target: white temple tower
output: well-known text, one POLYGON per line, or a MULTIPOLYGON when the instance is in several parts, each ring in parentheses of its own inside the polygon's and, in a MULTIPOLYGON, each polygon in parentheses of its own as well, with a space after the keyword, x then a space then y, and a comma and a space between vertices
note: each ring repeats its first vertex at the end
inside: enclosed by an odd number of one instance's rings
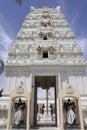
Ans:
POLYGON ((86 70, 87 62, 84 60, 82 51, 78 44, 77 44, 75 39, 74 34, 71 30, 67 21, 60 9, 60 7, 52 8, 45 7, 41 8, 37 8, 31 7, 30 13, 26 16, 25 20, 22 25, 13 44, 10 48, 8 54, 8 58, 5 64, 6 71, 4 89, 3 96, 0 100, 0 105, 2 110, 5 109, 7 110, 9 107, 9 95, 13 89, 19 85, 21 81, 30 93, 31 91, 31 113, 30 117, 31 121, 31 125, 36 125, 37 123, 36 119, 37 111, 36 112, 37 104, 37 88, 41 86, 44 90, 45 89, 52 87, 54 88, 55 96, 55 113, 56 115, 55 120, 55 124, 58 128, 60 125, 60 120, 59 115, 60 117, 59 100, 59 92, 67 83, 67 82, 71 83, 74 88, 78 89, 81 97, 81 101, 82 109, 86 111, 85 109, 87 106, 87 90, 86 85, 87 81, 86 74, 86 70), (5 106, 5 108, 2 107, 5 106))

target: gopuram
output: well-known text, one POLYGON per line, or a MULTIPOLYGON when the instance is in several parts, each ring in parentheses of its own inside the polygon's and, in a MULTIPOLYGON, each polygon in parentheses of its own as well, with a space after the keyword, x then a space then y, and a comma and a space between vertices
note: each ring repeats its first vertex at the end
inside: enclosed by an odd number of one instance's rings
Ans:
POLYGON ((13 44, 10 48, 8 52, 8 57, 5 66, 6 71, 5 74, 5 80, 3 90, 2 97, 0 97, 0 128, 8 130, 19 128, 22 128, 28 130, 33 126, 42 125, 42 124, 46 126, 52 124, 60 130, 69 129, 74 129, 84 130, 87 125, 87 82, 86 73, 87 61, 83 58, 83 53, 80 47, 76 42, 74 34, 71 29, 66 19, 62 13, 59 6, 55 8, 42 7, 44 8, 37 8, 31 7, 29 14, 26 16, 25 20, 22 25, 13 44), (45 99, 38 99, 38 88, 42 88, 46 91, 46 95, 45 99), (52 100, 49 96, 49 89, 52 88, 54 92, 54 97, 52 100))

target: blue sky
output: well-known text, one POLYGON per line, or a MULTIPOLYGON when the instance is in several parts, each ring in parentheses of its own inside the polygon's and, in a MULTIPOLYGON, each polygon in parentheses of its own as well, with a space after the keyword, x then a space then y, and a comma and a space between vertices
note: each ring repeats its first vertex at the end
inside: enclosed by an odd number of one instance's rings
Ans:
MULTIPOLYGON (((61 6, 61 10, 65 16, 71 28, 75 35, 76 39, 78 43, 81 47, 84 53, 84 57, 87 58, 87 12, 87 0, 23 0, 23 4, 20 6, 16 4, 15 0, 0 0, 0 55, 2 58, 6 60, 8 49, 9 47, 15 39, 17 33, 21 27, 22 24, 26 16, 29 12, 31 6, 40 7, 46 6, 51 7, 61 6)), ((4 74, 0 75, 0 88, 4 87, 3 86, 4 74)))

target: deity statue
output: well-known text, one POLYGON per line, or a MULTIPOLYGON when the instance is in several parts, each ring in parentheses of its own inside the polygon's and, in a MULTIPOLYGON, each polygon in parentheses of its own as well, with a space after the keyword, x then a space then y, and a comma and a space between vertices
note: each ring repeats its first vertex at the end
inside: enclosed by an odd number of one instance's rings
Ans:
POLYGON ((54 52, 54 48, 51 44, 51 48, 50 46, 49 49, 50 54, 53 54, 54 52))
POLYGON ((53 35, 50 31, 48 34, 49 39, 50 38, 54 37, 53 36, 53 35))
POLYGON ((43 33, 41 32, 38 34, 41 39, 43 37, 43 33))
POLYGON ((24 114, 23 110, 25 109, 25 103, 22 102, 21 97, 18 101, 18 103, 15 103, 14 108, 15 113, 14 114, 13 125, 18 126, 18 127, 22 124, 24 123, 24 114))
POLYGON ((73 125, 74 125, 76 121, 76 116, 77 118, 75 111, 75 109, 76 107, 74 102, 71 102, 70 98, 69 100, 68 98, 67 102, 64 102, 64 109, 66 113, 66 124, 73 125))
POLYGON ((36 49, 39 55, 40 53, 41 55, 41 50, 42 50, 40 46, 40 44, 36 49))

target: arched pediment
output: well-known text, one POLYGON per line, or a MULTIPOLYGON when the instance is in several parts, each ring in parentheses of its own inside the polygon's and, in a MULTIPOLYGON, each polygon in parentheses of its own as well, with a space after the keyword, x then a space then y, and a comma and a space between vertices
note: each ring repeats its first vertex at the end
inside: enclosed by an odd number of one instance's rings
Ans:
POLYGON ((69 83, 67 84, 66 85, 62 90, 60 90, 59 96, 60 98, 71 97, 76 98, 80 98, 80 95, 77 89, 73 88, 75 87, 73 86, 69 83))
POLYGON ((74 127, 75 123, 77 124, 76 127, 82 129, 80 130, 84 130, 83 120, 82 113, 80 98, 80 95, 77 89, 75 89, 69 82, 62 90, 61 89, 59 93, 60 103, 60 108, 61 112, 60 110, 61 122, 61 130, 65 130, 63 129, 68 128, 68 125, 66 124, 71 123, 70 127, 71 129, 73 124, 74 128, 75 126, 74 127), (70 120, 67 115, 69 114, 67 113, 72 114, 68 112, 72 111, 73 115, 71 116, 76 118, 72 118, 73 120, 72 124, 70 121, 70 120))
POLYGON ((10 96, 10 98, 14 99, 20 97, 30 98, 30 93, 24 85, 23 82, 20 82, 19 86, 15 87, 11 93, 10 96))
POLYGON ((10 122, 12 121, 11 120, 14 118, 16 113, 14 114, 15 107, 21 107, 21 110, 25 108, 28 108, 26 109, 27 115, 26 113, 27 117, 26 115, 26 120, 25 124, 26 130, 29 130, 29 116, 30 112, 29 114, 30 110, 30 96, 31 98, 30 93, 26 88, 23 83, 24 82, 20 82, 19 86, 15 87, 15 90, 14 88, 10 95, 10 102, 8 114, 8 115, 7 130, 8 130, 13 127, 14 127, 15 124, 10 122), (26 102, 22 102, 21 97, 22 98, 26 98, 26 102), (20 102, 21 100, 21 105, 18 103, 19 100, 20 102), (15 100, 18 99, 18 100, 17 103, 15 100), (18 106, 19 104, 20 106, 18 106), (14 116, 12 116, 13 114, 14 116))

